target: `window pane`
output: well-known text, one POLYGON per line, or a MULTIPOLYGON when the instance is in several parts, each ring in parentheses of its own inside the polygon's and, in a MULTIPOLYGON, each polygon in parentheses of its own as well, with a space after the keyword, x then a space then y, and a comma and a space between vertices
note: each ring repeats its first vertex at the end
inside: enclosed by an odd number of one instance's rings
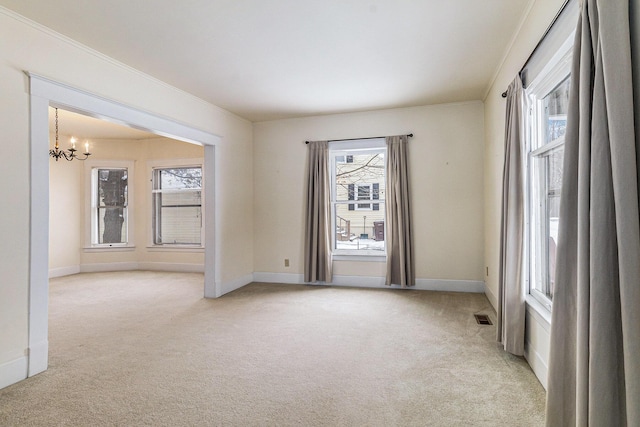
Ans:
POLYGON ((160 176, 158 189, 171 189, 202 188, 202 169, 199 167, 190 167, 188 168, 171 168, 158 170, 160 176))
POLYGON ((154 218, 154 244, 160 244, 165 245, 178 244, 201 245, 202 215, 202 169, 198 167, 186 167, 184 168, 177 168, 155 169, 154 174, 154 189, 153 196, 154 218))
MULTIPOLYGON (((357 200, 371 200, 371 187, 368 185, 358 185, 357 196, 357 200)), ((364 204, 360 203, 356 205, 358 209, 371 209, 371 204, 369 203, 364 204)))
POLYGON ((555 282, 555 269, 558 238, 558 226, 560 214, 560 196, 562 181, 564 146, 560 146, 539 156, 534 159, 534 178, 538 185, 534 198, 535 207, 532 234, 533 282, 532 287, 546 297, 552 299, 555 282))
POLYGON ((98 215, 98 244, 127 243, 127 209, 120 207, 99 207, 97 211, 98 215))
POLYGON ((384 251, 384 203, 376 203, 376 205, 380 205, 380 209, 375 211, 356 211, 348 209, 348 204, 335 204, 335 220, 336 228, 335 249, 360 250, 369 250, 384 251))
POLYGON ((375 251, 385 252, 385 232, 384 228, 385 212, 384 208, 385 186, 385 155, 383 149, 377 148, 369 150, 338 151, 334 153, 334 174, 332 178, 333 213, 336 232, 333 237, 334 245, 334 250, 375 251))
POLYGON ((180 191, 163 191, 161 199, 162 206, 185 206, 194 205, 201 206, 201 191, 185 190, 180 191))
POLYGON ((98 169, 98 194, 97 206, 126 206, 128 194, 127 195, 128 178, 127 169, 98 169))
POLYGON ((127 216, 128 194, 128 170, 125 168, 115 168, 111 169, 97 169, 97 192, 93 194, 97 197, 96 203, 98 220, 97 221, 97 242, 93 243, 104 244, 118 244, 127 243, 127 216))
POLYGON ((542 100, 544 111, 544 122, 545 126, 544 135, 544 144, 552 142, 564 136, 566 129, 566 125, 568 106, 570 81, 570 77, 568 77, 546 96, 542 100))
POLYGON ((188 207, 163 207, 160 214, 162 219, 158 238, 162 244, 201 244, 201 208, 190 206, 188 207))
POLYGON ((547 158, 548 176, 549 178, 547 190, 547 210, 546 215, 548 223, 547 228, 548 234, 547 263, 548 261, 549 282, 547 292, 548 297, 552 299, 555 281, 556 252, 558 239, 558 226, 560 215, 560 200, 562 184, 564 149, 563 145, 561 147, 551 152, 547 158))
POLYGON ((353 159, 353 163, 336 163, 336 171, 335 180, 337 201, 354 200, 354 195, 349 193, 350 187, 352 192, 356 186, 357 188, 355 196, 359 199, 371 200, 371 188, 372 184, 378 184, 378 193, 379 199, 384 200, 384 186, 385 162, 383 153, 372 153, 370 154, 356 154, 348 156, 353 159))

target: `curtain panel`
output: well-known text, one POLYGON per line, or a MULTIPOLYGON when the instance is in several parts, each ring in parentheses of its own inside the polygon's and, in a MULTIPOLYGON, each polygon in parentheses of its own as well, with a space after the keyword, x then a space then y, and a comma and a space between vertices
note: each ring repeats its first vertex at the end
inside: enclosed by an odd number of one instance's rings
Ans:
POLYGON ((565 149, 556 273, 556 287, 553 299, 546 421, 548 426, 640 426, 640 223, 638 205, 638 179, 637 148, 634 127, 633 87, 629 23, 629 0, 584 0, 582 4, 575 40, 565 149))
POLYGON ((387 236, 387 262, 386 285, 396 284, 406 287, 415 285, 415 267, 414 263, 410 200, 408 164, 407 151, 408 135, 386 137, 387 153, 386 165, 387 169, 385 206, 386 206, 387 236))
POLYGON ((523 281, 523 263, 525 210, 524 205, 524 122, 523 111, 524 93, 521 79, 518 74, 507 89, 505 128, 505 147, 502 189, 501 235, 497 322, 497 339, 507 352, 520 356, 524 354, 525 316, 525 291, 523 281))
POLYGON ((307 181, 305 219, 304 264, 304 282, 332 282, 332 270, 330 246, 330 230, 331 226, 330 205, 330 185, 328 147, 328 141, 313 141, 308 144, 307 169, 307 181))

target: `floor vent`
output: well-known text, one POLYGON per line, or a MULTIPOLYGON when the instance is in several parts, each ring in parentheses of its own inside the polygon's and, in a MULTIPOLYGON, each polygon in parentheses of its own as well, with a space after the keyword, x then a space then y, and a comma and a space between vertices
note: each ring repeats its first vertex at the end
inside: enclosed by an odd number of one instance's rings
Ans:
POLYGON ((488 315, 484 314, 474 314, 477 324, 482 325, 492 325, 492 323, 488 315))

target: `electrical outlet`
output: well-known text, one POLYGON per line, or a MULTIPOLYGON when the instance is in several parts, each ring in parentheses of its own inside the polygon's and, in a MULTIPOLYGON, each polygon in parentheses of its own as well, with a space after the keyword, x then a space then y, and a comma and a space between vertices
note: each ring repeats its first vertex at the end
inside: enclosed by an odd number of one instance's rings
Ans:
POLYGON ((284 259, 284 265, 285 267, 289 267, 290 264, 289 259, 284 259))

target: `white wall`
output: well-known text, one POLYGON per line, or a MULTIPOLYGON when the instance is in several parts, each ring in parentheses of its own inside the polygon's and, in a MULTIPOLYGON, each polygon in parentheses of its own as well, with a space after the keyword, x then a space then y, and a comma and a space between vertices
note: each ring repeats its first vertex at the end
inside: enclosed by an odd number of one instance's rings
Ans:
POLYGON ((216 148, 217 165, 216 200, 221 210, 216 220, 223 231, 219 237, 222 248, 216 274, 223 283, 240 284, 250 276, 253 270, 252 161, 252 127, 250 123, 213 105, 132 69, 16 15, 4 8, 0 8, 0 116, 0 134, 4 153, 12 153, 1 160, 0 198, 3 208, 0 214, 0 284, 0 387, 26 377, 26 359, 28 352, 29 212, 45 206, 30 206, 29 81, 24 71, 29 71, 112 100, 221 136, 223 141, 216 148))
POLYGON ((50 180, 49 235, 49 264, 50 276, 59 276, 77 273, 79 269, 81 253, 83 221, 83 194, 84 188, 82 171, 84 166, 78 161, 69 162, 63 159, 58 161, 51 159, 49 172, 50 180))
MULTIPOLYGON (((296 282, 303 273, 304 188, 307 140, 336 139, 414 133, 409 143, 410 174, 415 237, 416 277, 422 280, 439 280, 446 288, 448 281, 468 281, 472 287, 483 281, 483 133, 483 106, 481 102, 462 103, 263 122, 254 124, 254 263, 257 279, 268 277, 283 278, 287 275, 296 282), (290 267, 283 266, 285 257, 291 260, 290 267)), ((384 277, 384 264, 380 262, 335 261, 334 274, 351 284, 360 283, 357 276, 384 277)))
MULTIPOLYGON (((485 235, 484 254, 489 273, 486 279, 486 292, 489 299, 496 308, 497 302, 499 269, 501 189, 501 185, 504 154, 505 100, 501 96, 523 65, 563 4, 564 0, 536 0, 523 22, 509 52, 500 68, 496 78, 484 101, 485 109, 484 192, 485 205, 484 222, 485 235)), ((542 383, 546 385, 546 368, 549 336, 547 323, 539 316, 532 316, 529 306, 527 318, 527 340, 525 352, 540 355, 540 359, 529 361, 542 383)))

